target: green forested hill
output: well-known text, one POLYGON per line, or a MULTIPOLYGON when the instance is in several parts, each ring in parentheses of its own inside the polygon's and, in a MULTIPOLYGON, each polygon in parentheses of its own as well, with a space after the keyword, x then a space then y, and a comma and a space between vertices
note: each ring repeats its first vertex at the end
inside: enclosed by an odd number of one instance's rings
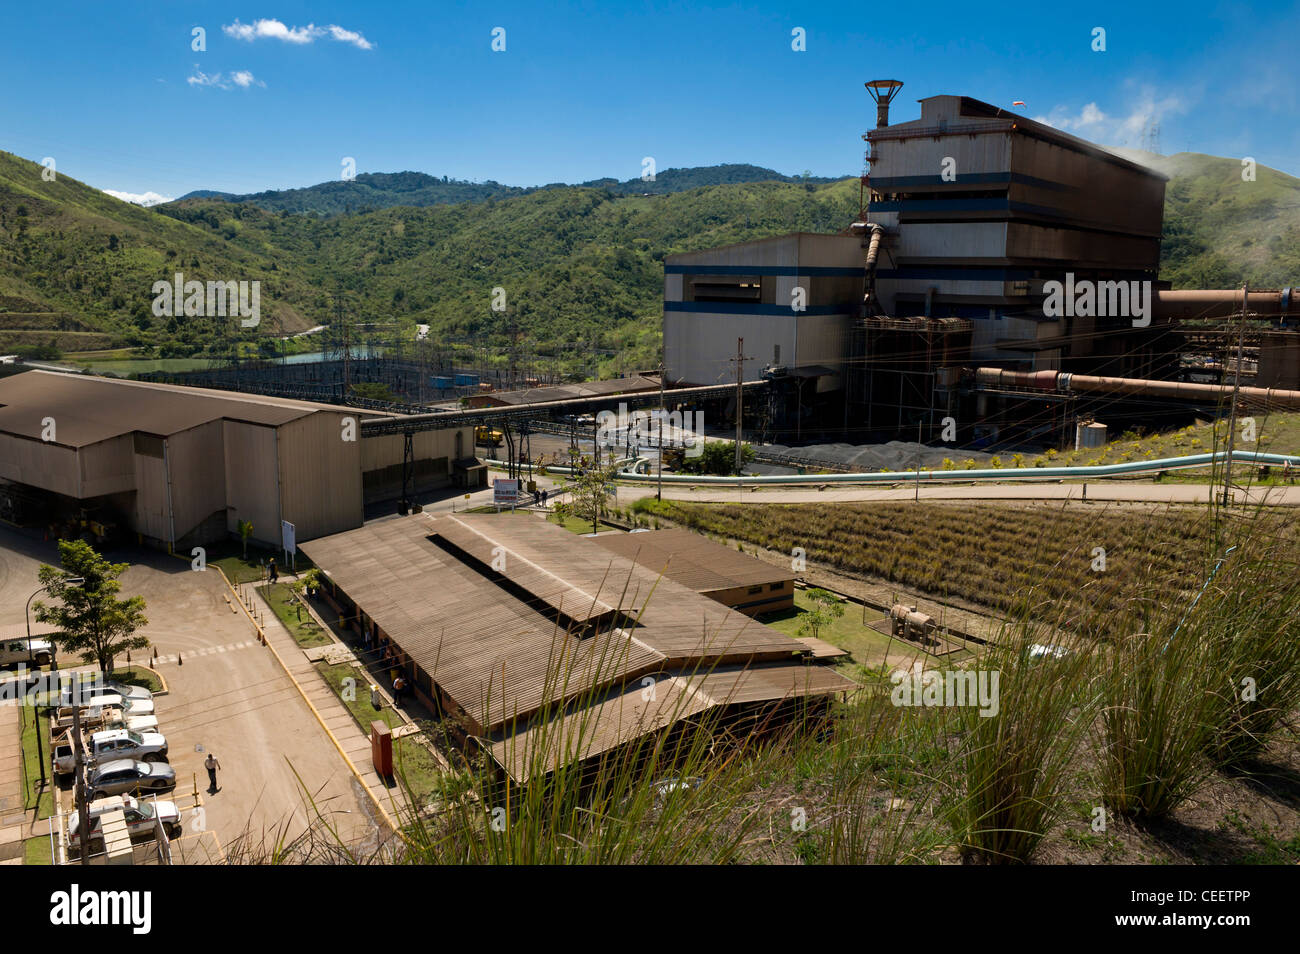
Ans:
MULTIPOLYGON (((565 343, 623 351, 604 371, 654 364, 660 327, 663 258, 667 254, 795 231, 840 231, 857 215, 858 182, 725 182, 646 196, 639 180, 595 186, 557 186, 461 202, 390 206, 367 212, 326 216, 298 214, 214 198, 193 198, 146 210, 117 200, 63 175, 44 183, 35 164, 0 152, 0 350, 48 341, 67 351, 113 346, 147 347, 160 356, 195 354, 215 343, 210 322, 156 319, 150 313, 152 283, 179 270, 198 280, 262 280, 263 334, 290 333, 331 321, 336 294, 356 319, 430 323, 436 331, 504 346, 507 320, 489 310, 491 289, 502 286, 525 349, 565 343)), ((1168 190, 1162 274, 1178 287, 1233 287, 1248 279, 1256 288, 1300 283, 1300 180, 1260 166, 1255 183, 1242 183, 1237 160, 1185 154, 1145 159, 1172 176, 1168 190)), ((754 175, 754 166, 662 171, 656 179, 666 190, 688 185, 692 176, 754 175)), ((386 194, 403 187, 413 196, 441 179, 398 173, 385 179, 386 194)))
POLYGON ((151 314, 152 284, 179 271, 196 280, 254 277, 263 280, 263 322, 269 332, 281 327, 288 333, 309 327, 300 309, 311 307, 316 293, 292 270, 282 270, 273 254, 252 251, 231 243, 224 231, 187 224, 149 209, 125 203, 60 173, 52 182, 42 179, 43 166, 0 151, 0 349, 53 341, 63 351, 117 344, 173 342, 186 348, 201 346, 213 333, 200 319, 170 323, 151 314))
POLYGON ((1255 181, 1242 181, 1242 161, 1193 153, 1180 153, 1169 157, 1145 157, 1144 162, 1171 177, 1167 185, 1161 278, 1170 280, 1176 288, 1233 288, 1247 280, 1256 289, 1300 284, 1300 179, 1263 166, 1257 166, 1255 181))
POLYGON ((851 221, 857 210, 856 180, 817 186, 766 182, 719 186, 660 196, 624 196, 602 188, 567 187, 470 205, 393 208, 365 214, 324 219, 278 215, 247 205, 191 200, 168 207, 166 213, 220 234, 235 231, 230 241, 251 253, 278 257, 315 286, 330 293, 342 288, 358 314, 428 323, 441 332, 504 342, 506 319, 490 310, 492 288, 506 288, 509 313, 532 346, 585 341, 625 352, 613 367, 643 367, 656 361, 662 298, 662 259, 667 254, 797 230, 836 231, 851 221))
MULTIPOLYGON (((191 193, 176 201, 192 199, 213 199, 229 202, 247 202, 266 210, 324 216, 365 212, 398 206, 415 207, 472 202, 526 195, 536 191, 571 188, 562 182, 531 189, 506 186, 491 180, 476 183, 408 171, 397 173, 362 173, 349 180, 336 180, 303 188, 238 195, 202 190, 191 193)), ((791 182, 824 184, 837 180, 807 176, 787 176, 770 169, 747 164, 725 164, 711 167, 671 168, 657 173, 653 180, 631 179, 620 181, 610 178, 584 182, 582 186, 604 188, 619 194, 668 194, 714 185, 762 182, 791 182)))

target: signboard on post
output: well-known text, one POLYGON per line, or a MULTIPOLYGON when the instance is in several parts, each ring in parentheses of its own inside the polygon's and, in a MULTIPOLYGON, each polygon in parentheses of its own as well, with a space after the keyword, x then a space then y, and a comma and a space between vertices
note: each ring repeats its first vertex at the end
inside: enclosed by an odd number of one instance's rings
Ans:
POLYGON ((291 561, 291 565, 296 567, 296 529, 294 524, 282 519, 282 547, 287 558, 291 561))
POLYGON ((493 480, 494 503, 497 507, 508 506, 512 508, 517 504, 519 499, 520 481, 516 479, 508 479, 498 478, 493 480))

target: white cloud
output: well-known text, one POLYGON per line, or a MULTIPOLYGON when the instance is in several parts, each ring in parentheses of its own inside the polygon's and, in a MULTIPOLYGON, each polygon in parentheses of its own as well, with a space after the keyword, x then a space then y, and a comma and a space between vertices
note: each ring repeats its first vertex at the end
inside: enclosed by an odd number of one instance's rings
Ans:
POLYGON ((350 31, 336 25, 332 25, 328 28, 333 38, 338 41, 352 44, 363 50, 369 50, 373 48, 373 44, 368 41, 358 32, 350 31))
POLYGON ((141 193, 132 193, 109 189, 101 191, 120 200, 134 204, 148 207, 162 203, 173 201, 173 197, 166 197, 152 191, 141 193))
POLYGON ((328 36, 336 41, 350 44, 364 50, 373 49, 373 44, 360 33, 335 25, 321 27, 311 24, 301 27, 290 27, 275 19, 259 19, 250 24, 244 24, 237 19, 231 24, 223 26, 223 31, 232 38, 249 42, 259 39, 274 39, 297 45, 311 44, 318 38, 328 36))
POLYGON ((1095 101, 1087 103, 1076 113, 1066 106, 1056 106, 1048 115, 1033 117, 1037 121, 1103 144, 1133 147, 1141 146, 1147 131, 1168 117, 1186 112, 1189 104, 1180 96, 1173 94, 1158 98, 1154 90, 1145 87, 1128 101, 1122 114, 1112 115, 1102 110, 1095 101))
POLYGON ((194 75, 187 78, 187 83, 194 86, 219 88, 229 90, 236 86, 243 89, 247 89, 253 86, 266 87, 265 82, 256 79, 250 71, 244 70, 234 71, 227 75, 219 72, 212 74, 207 74, 196 68, 194 75))

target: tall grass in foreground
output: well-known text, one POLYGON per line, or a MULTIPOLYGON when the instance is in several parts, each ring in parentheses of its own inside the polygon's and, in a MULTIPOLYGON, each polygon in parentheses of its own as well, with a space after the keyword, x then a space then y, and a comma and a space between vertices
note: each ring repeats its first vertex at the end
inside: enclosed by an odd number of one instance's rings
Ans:
POLYGON ((1095 687, 1091 678, 1092 659, 1088 644, 1024 615, 1003 627, 995 647, 973 664, 978 671, 999 674, 998 713, 989 717, 970 705, 958 710, 963 736, 964 797, 957 802, 954 820, 968 855, 993 863, 1027 861, 1060 818, 1070 800, 1071 769, 1096 713, 1095 687), (1051 651, 1036 655, 1031 651, 1035 646, 1050 647, 1051 651))
POLYGON ((1291 515, 1279 517, 1260 506, 1235 519, 1214 511, 1216 553, 1188 553, 1189 560, 1202 564, 1205 583, 1195 593, 1183 593, 1161 578, 1150 581, 1150 595, 1125 605, 1119 636, 1100 656, 1100 677, 1104 702, 1100 726, 1098 774, 1107 806, 1117 813, 1153 819, 1166 816, 1187 799, 1215 768, 1235 764, 1258 751, 1296 705, 1300 681, 1300 648, 1296 615, 1300 610, 1300 578, 1296 572, 1291 515))

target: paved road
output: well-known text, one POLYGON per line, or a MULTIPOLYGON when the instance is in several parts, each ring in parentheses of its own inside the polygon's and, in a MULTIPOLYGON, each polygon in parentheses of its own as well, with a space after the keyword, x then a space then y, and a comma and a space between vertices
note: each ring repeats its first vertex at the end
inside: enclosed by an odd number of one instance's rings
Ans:
MULTIPOLYGON (((160 729, 168 738, 171 762, 179 780, 177 795, 192 793, 195 777, 205 803, 203 822, 228 850, 243 836, 274 842, 282 825, 291 838, 303 831, 312 812, 303 785, 347 840, 363 839, 371 834, 370 805, 340 755, 270 652, 258 644, 252 625, 242 613, 234 612, 221 596, 226 591, 218 572, 192 572, 188 563, 152 550, 135 549, 109 553, 111 559, 133 564, 122 578, 124 594, 141 594, 147 599, 148 635, 165 661, 157 666, 169 684, 170 694, 156 699, 160 729), (222 765, 219 793, 206 795, 207 779, 202 764, 207 752, 214 752, 222 765)), ((37 562, 57 562, 55 545, 34 543, 4 527, 0 532, 0 624, 23 622, 23 603, 12 604, 13 593, 26 599, 35 588, 37 562)), ((189 815, 186 824, 197 825, 200 820, 189 815)))

